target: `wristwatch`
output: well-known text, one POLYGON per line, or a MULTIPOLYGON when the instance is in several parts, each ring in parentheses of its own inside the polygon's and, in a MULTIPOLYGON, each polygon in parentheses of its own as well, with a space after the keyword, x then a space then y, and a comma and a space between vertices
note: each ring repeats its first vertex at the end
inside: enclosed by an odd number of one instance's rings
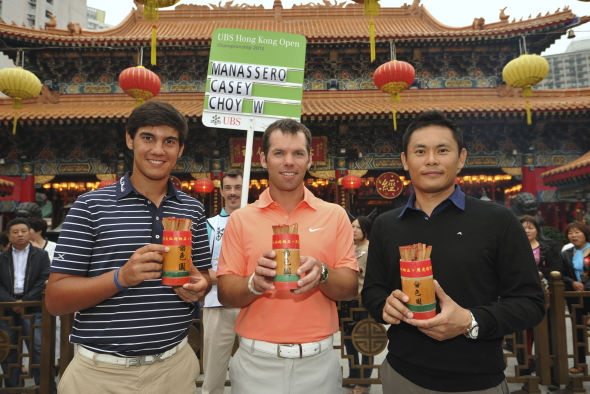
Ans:
POLYGON ((328 278, 328 270, 326 266, 322 262, 321 267, 320 284, 322 284, 326 282, 328 278))
POLYGON ((472 312, 470 310, 471 320, 471 324, 469 328, 468 327, 464 335, 469 339, 470 339, 474 340, 478 338, 479 332, 479 326, 472 312))

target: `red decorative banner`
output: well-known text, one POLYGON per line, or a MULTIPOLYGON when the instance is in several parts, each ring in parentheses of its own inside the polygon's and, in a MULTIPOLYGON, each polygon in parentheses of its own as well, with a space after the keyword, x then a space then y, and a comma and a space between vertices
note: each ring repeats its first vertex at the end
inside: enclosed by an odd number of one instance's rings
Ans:
MULTIPOLYGON (((327 137, 323 136, 319 137, 312 137, 311 151, 312 163, 318 165, 323 166, 327 164, 327 137)), ((246 139, 244 138, 230 138, 230 159, 231 167, 239 167, 243 165, 245 159, 246 139)), ((255 138, 253 142, 252 161, 252 167, 261 167, 260 162, 260 156, 262 152, 262 138, 255 138)))
POLYGON ((286 234, 273 234, 272 241, 272 249, 299 249, 299 234, 286 234))
POLYGON ((385 172, 380 175, 375 181, 377 193, 382 197, 386 199, 393 199, 397 197, 402 193, 404 186, 403 182, 398 175, 392 172, 385 172))
POLYGON ((163 245, 191 245, 192 239, 192 235, 191 231, 174 231, 164 230, 163 235, 163 245))
POLYGON ((430 259, 426 260, 420 261, 408 261, 400 260, 400 273, 402 277, 411 278, 419 278, 423 277, 432 276, 433 274, 431 263, 430 259))

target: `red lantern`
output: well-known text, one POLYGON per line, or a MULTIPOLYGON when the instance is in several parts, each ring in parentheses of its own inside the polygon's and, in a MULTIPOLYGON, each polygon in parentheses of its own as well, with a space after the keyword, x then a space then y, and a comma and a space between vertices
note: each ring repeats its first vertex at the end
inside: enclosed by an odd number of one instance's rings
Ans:
POLYGON ((198 193, 209 193, 213 191, 214 187, 215 187, 213 182, 208 178, 200 178, 195 181, 194 188, 198 193))
MULTIPOLYGON (((406 62, 402 61, 393 60, 378 67, 375 71, 373 79, 376 86, 383 91, 390 94, 392 103, 401 102, 400 91, 406 89, 413 84, 415 77, 415 71, 412 65, 406 62)), ((397 130, 396 115, 395 105, 393 107, 393 116, 394 130, 397 130)))
POLYGON ((117 182, 114 180, 103 180, 99 182, 97 189, 107 186, 111 185, 117 182))
POLYGON ((130 67, 122 71, 119 76, 119 84, 122 90, 129 95, 134 98, 136 102, 136 106, 153 97, 157 96, 161 88, 161 82, 158 75, 142 66, 135 67, 130 67))
POLYGON ((345 189, 357 189, 361 187, 362 183, 362 178, 358 176, 354 175, 347 175, 342 178, 342 188, 345 189))

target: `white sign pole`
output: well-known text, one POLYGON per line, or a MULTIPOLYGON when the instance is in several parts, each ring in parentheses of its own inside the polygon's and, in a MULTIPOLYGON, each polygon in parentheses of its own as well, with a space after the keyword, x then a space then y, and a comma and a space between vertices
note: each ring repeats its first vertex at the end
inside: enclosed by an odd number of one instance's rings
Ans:
POLYGON ((248 201, 249 189, 251 166, 252 157, 254 134, 254 118, 250 116, 250 122, 249 127, 247 131, 247 135, 245 155, 244 164, 243 179, 241 199, 241 207, 247 206, 248 201))

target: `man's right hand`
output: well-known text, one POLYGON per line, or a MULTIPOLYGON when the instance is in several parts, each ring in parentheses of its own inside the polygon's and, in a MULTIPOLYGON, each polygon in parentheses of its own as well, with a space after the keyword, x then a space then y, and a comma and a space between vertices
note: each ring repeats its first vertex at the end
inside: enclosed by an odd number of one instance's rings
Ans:
POLYGON ((258 265, 255 269, 254 274, 255 274, 252 280, 252 285, 255 290, 258 291, 264 292, 268 290, 274 290, 273 278, 276 276, 276 262, 273 260, 276 256, 276 252, 273 250, 268 250, 263 253, 263 256, 258 259, 258 265))
POLYGON ((142 283, 144 280, 160 278, 162 273, 162 263, 164 259, 164 253, 169 251, 169 247, 159 244, 149 244, 136 250, 131 257, 119 270, 117 279, 121 286, 126 287, 131 287, 142 283))
POLYGON ((384 321, 390 324, 398 324, 406 318, 408 319, 413 318, 413 313, 407 308, 406 304, 409 300, 408 296, 399 289, 393 291, 387 298, 383 309, 382 316, 384 321))

